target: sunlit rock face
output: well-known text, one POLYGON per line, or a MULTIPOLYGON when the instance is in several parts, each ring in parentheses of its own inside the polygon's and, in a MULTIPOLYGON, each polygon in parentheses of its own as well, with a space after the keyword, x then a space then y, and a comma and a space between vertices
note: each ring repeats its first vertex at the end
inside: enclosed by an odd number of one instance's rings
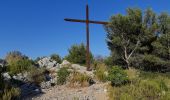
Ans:
POLYGON ((8 80, 7 81, 11 79, 11 77, 8 72, 3 73, 2 75, 4 78, 4 80, 8 80))
POLYGON ((38 61, 39 67, 43 67, 50 68, 55 67, 59 67, 57 62, 53 60, 49 57, 45 57, 43 58, 38 61))

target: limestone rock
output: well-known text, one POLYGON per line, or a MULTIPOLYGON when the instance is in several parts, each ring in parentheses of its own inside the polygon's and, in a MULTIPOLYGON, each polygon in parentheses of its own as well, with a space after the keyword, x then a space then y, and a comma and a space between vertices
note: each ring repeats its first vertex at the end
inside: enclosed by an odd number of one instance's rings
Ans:
POLYGON ((13 78, 14 79, 22 81, 28 81, 28 73, 26 72, 24 73, 20 73, 16 75, 12 76, 13 78))
POLYGON ((63 61, 60 65, 60 67, 70 67, 71 63, 69 61, 65 60, 63 60, 63 61))
POLYGON ((56 61, 51 59, 50 57, 45 57, 41 59, 38 61, 39 66, 42 67, 50 68, 55 67, 59 67, 56 61))
POLYGON ((87 71, 87 68, 83 66, 81 66, 77 64, 72 64, 72 68, 76 70, 76 71, 81 73, 84 74, 84 73, 93 78, 94 77, 94 73, 93 75, 94 71, 93 70, 91 71, 87 71))
POLYGON ((11 77, 8 72, 4 73, 2 75, 4 78, 4 80, 10 80, 11 78, 11 77))

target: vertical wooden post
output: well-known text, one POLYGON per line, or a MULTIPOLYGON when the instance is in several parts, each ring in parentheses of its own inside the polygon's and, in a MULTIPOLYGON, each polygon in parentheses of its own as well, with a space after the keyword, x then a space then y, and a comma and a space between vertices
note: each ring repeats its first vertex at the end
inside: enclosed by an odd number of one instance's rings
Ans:
POLYGON ((86 43, 87 41, 86 48, 86 66, 88 71, 92 70, 90 68, 90 57, 89 50, 90 52, 89 47, 89 12, 88 5, 86 5, 86 33, 87 31, 86 36, 87 37, 86 40, 87 38, 86 43))

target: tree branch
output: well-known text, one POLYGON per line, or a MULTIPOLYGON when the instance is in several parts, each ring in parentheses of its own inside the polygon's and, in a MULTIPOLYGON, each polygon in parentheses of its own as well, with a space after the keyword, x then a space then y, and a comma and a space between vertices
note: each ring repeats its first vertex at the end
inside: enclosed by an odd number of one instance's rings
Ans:
POLYGON ((129 59, 137 48, 140 42, 141 41, 137 41, 136 46, 135 47, 129 55, 127 59, 129 59))

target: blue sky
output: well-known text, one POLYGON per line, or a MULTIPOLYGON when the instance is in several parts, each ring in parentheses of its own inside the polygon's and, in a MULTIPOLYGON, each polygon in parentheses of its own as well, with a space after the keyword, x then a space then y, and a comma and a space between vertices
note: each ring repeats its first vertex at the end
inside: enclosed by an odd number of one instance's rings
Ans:
MULTIPOLYGON (((87 0, 0 0, 0 58, 3 58, 8 51, 18 50, 30 57, 35 58, 39 56, 47 56, 53 53, 57 53, 63 56, 68 55, 68 49, 71 45, 75 44, 79 44, 86 41, 85 34, 85 24, 79 23, 74 23, 66 22, 62 19, 67 18, 74 18, 85 19, 85 7, 87 0)), ((170 13, 170 5, 169 7, 170 1, 168 0, 88 0, 90 11, 90 20, 97 20, 108 21, 111 16, 118 13, 125 14, 126 7, 136 7, 140 8, 144 10, 150 6, 155 12, 159 13, 163 11, 170 13)), ((90 27, 90 44, 91 50, 94 55, 101 55, 106 56, 110 54, 105 41, 106 37, 106 33, 102 25, 93 25, 93 23, 90 27)))

